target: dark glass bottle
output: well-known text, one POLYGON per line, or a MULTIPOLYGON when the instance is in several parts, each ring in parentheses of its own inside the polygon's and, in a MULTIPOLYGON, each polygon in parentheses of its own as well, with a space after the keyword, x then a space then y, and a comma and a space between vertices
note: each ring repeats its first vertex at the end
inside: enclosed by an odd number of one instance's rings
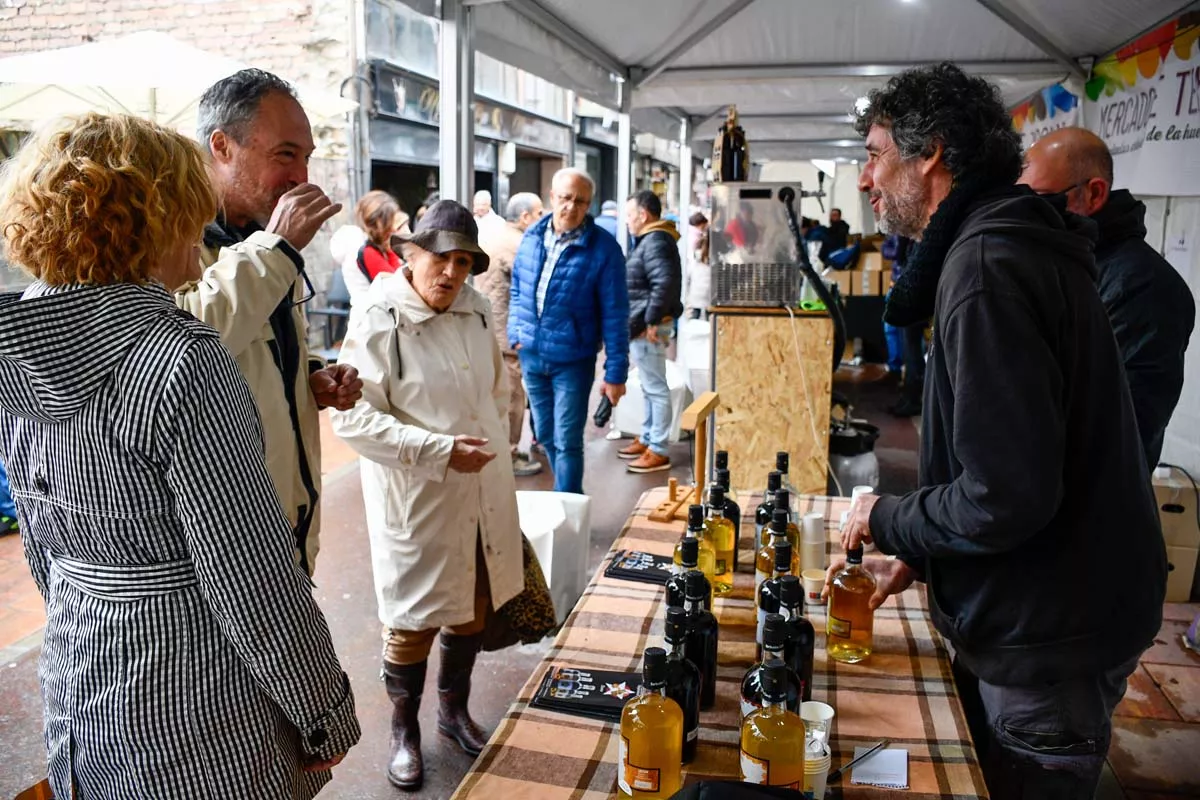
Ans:
POLYGON ((733 523, 734 531, 733 569, 736 574, 738 562, 738 554, 740 547, 740 528, 742 513, 740 506, 733 498, 730 486, 730 473, 727 467, 717 468, 714 485, 719 486, 724 490, 725 499, 724 508, 724 516, 733 523))
POLYGON ((780 604, 780 613, 784 617, 787 629, 787 636, 784 649, 784 660, 800 679, 802 690, 802 701, 812 701, 814 657, 816 636, 814 627, 803 613, 803 590, 800 578, 794 575, 784 575, 779 580, 780 604))
MULTIPOLYGON (((784 659, 787 628, 784 616, 772 613, 767 616, 764 626, 764 648, 759 662, 748 669, 741 684, 741 714, 743 718, 763 704, 763 698, 761 682, 761 670, 770 661, 784 659)), ((786 708, 798 714, 802 693, 801 680, 789 666, 788 671, 786 708)))
POLYGON ((763 500, 757 507, 755 513, 755 548, 761 546, 764 528, 770 524, 774 507, 775 493, 782 487, 781 474, 777 471, 771 471, 768 475, 767 486, 763 493, 763 500))
POLYGON ((749 178, 749 151, 744 130, 738 123, 736 107, 730 105, 725 123, 719 131, 714 147, 714 176, 718 182, 746 182, 749 178))
POLYGON ((686 612, 681 608, 667 608, 664 638, 667 645, 668 674, 666 696, 678 703, 684 714, 684 723, 682 757, 683 763, 689 763, 694 759, 698 742, 701 676, 699 669, 686 655, 686 639, 687 623, 686 612))
MULTIPOLYGON (((686 577, 690 571, 699 571, 698 558, 700 543, 695 537, 687 536, 679 544, 679 551, 681 555, 681 565, 676 573, 666 582, 666 603, 669 608, 674 607, 683 608, 685 604, 686 592, 686 577)), ((711 584, 703 602, 705 610, 711 612, 712 604, 712 597, 711 584)), ((704 581, 708 583, 706 576, 704 581)))
POLYGON ((790 573, 793 552, 790 544, 786 539, 776 543, 774 572, 772 578, 763 582, 759 589, 756 599, 757 611, 756 640, 756 657, 762 659, 764 646, 764 628, 767 617, 780 611, 779 581, 781 577, 790 573))
POLYGON ((785 451, 778 451, 776 455, 776 468, 781 474, 781 487, 796 495, 800 494, 790 480, 790 459, 789 454, 785 451))
POLYGON ((700 572, 694 571, 688 573, 686 583, 685 610, 687 614, 687 630, 685 650, 688 656, 699 669, 701 674, 700 708, 707 711, 715 704, 715 690, 717 667, 717 654, 719 633, 716 618, 703 607, 703 600, 709 590, 700 572))

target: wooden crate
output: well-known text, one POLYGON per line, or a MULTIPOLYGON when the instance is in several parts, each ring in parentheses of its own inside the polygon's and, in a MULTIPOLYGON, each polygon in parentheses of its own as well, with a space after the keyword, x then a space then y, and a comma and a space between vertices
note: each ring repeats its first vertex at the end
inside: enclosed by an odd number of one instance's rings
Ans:
POLYGON ((833 330, 831 320, 825 315, 797 314, 794 320, 782 309, 733 310, 716 308, 713 340, 716 353, 714 387, 720 397, 712 448, 729 451, 732 487, 741 490, 758 490, 765 486, 767 473, 774 468, 776 451, 787 450, 791 458, 790 480, 801 492, 825 494, 827 473, 833 330))

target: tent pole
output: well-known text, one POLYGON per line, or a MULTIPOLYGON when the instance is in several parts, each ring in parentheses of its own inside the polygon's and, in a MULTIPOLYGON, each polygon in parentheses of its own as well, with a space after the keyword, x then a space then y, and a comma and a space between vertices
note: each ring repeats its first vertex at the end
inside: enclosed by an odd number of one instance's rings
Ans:
POLYGON ((441 0, 439 129, 440 147, 440 167, 439 190, 442 199, 453 199, 470 206, 474 184, 474 74, 473 9, 461 0, 441 0))
POLYGON ((632 164, 632 131, 630 114, 632 103, 632 84, 627 80, 619 84, 620 98, 620 111, 618 117, 618 154, 616 199, 619 205, 617 232, 618 241, 624 252, 628 255, 628 229, 623 211, 624 203, 631 194, 632 164))

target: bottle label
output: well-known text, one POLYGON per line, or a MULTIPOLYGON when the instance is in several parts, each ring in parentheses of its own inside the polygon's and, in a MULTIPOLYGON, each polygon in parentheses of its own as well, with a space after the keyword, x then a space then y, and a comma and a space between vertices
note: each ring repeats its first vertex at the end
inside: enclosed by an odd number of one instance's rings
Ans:
POLYGON ((690 742, 696 740, 698 737, 699 725, 697 721, 697 725, 687 732, 686 736, 686 740, 690 742))
POLYGON ((852 626, 850 621, 841 619, 830 615, 828 621, 827 634, 844 638, 850 638, 852 626))
POLYGON ((760 570, 756 569, 755 576, 755 581, 754 588, 755 586, 754 596, 756 605, 758 604, 759 592, 762 583, 769 579, 770 575, 760 570))
POLYGON ((655 792, 660 791, 660 769, 640 767, 629 762, 628 753, 628 741, 626 737, 620 737, 619 754, 618 782, 620 790, 631 795, 634 791, 655 792))
POLYGON ((727 562, 725 558, 721 558, 716 560, 715 575, 724 575, 727 571, 727 562))
POLYGON ((762 645, 763 641, 763 636, 766 618, 769 612, 766 610, 760 607, 757 612, 756 640, 756 644, 762 645))
POLYGON ((742 777, 742 782, 760 785, 768 785, 769 763, 765 760, 754 757, 742 749, 740 753, 740 761, 742 777))

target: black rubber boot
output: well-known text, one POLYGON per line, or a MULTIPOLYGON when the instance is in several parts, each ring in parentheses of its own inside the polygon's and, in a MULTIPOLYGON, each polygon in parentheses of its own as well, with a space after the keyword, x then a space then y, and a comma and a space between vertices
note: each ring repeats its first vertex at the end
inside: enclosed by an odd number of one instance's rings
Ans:
POLYGON ((388 695, 393 705, 391 729, 391 753, 387 773, 389 781, 397 787, 406 790, 414 790, 420 788, 423 782, 423 763, 420 747, 420 734, 418 716, 427 670, 427 660, 411 665, 397 665, 384 661, 384 677, 388 695))
POLYGON ((471 687, 471 676, 481 641, 481 635, 463 636, 449 635, 443 631, 440 636, 441 660, 438 682, 439 705, 438 726, 439 732, 455 740, 464 751, 473 756, 479 756, 489 737, 471 718, 467 708, 471 687))

